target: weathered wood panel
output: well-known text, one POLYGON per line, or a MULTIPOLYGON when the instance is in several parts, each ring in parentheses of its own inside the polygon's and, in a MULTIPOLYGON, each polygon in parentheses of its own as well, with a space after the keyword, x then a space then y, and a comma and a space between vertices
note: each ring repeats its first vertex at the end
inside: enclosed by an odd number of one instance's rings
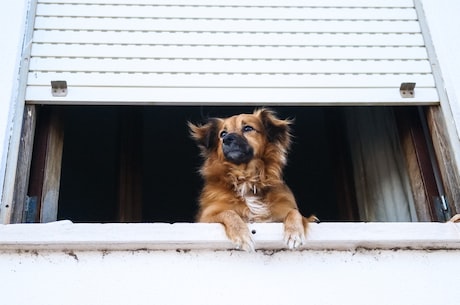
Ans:
POLYGON ((62 119, 57 112, 59 110, 53 110, 50 115, 49 130, 47 142, 46 155, 44 171, 40 217, 40 222, 48 222, 55 221, 57 220, 59 192, 60 183, 64 135, 64 130, 62 126, 62 119))

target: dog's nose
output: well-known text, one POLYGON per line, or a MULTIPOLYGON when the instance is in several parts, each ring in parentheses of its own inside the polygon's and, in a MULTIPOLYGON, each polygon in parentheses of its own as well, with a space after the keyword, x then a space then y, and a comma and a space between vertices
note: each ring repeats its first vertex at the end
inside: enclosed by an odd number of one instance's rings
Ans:
POLYGON ((230 133, 228 134, 223 138, 223 142, 225 145, 229 145, 233 143, 236 139, 236 135, 234 133, 230 133))

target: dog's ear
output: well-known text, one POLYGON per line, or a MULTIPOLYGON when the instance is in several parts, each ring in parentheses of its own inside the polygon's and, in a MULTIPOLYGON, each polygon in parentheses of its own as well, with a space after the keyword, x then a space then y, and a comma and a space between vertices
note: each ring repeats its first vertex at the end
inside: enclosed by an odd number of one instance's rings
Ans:
POLYGON ((275 112, 271 110, 266 108, 254 110, 255 115, 259 116, 264 126, 269 142, 274 143, 281 146, 287 150, 291 143, 291 130, 290 125, 293 123, 292 120, 286 119, 284 120, 278 119, 275 112))
POLYGON ((188 121, 188 126, 190 130, 190 134, 192 138, 196 141, 198 145, 201 150, 202 154, 206 156, 217 144, 217 134, 219 126, 219 119, 212 118, 214 119, 209 119, 207 123, 203 125, 196 125, 188 121))

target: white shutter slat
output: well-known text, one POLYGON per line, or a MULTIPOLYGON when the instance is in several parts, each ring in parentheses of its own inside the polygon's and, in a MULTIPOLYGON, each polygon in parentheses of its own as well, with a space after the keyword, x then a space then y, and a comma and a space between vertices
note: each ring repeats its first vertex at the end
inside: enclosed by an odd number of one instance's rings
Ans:
POLYGON ((82 16, 89 17, 160 18, 210 18, 239 19, 311 19, 322 20, 326 19, 355 20, 367 20, 371 19, 382 20, 416 20, 417 18, 415 10, 408 8, 362 8, 334 7, 330 8, 318 7, 301 7, 297 6, 287 7, 282 6, 278 7, 269 7, 265 6, 253 7, 245 6, 227 6, 224 1, 221 6, 186 6, 164 5, 153 5, 149 6, 141 5, 114 5, 110 6, 94 4, 95 5, 79 4, 71 5, 49 4, 37 4, 37 16, 64 16, 77 17, 82 16))
POLYGON ((232 0, 132 0, 38 0, 27 87, 27 103, 98 104, 230 104, 332 104, 340 105, 437 104, 438 100, 432 71, 413 0, 256 0, 252 1, 232 0), (68 92, 67 97, 52 97, 50 83, 54 80, 67 80, 68 92), (414 98, 404 99, 398 94, 401 82, 413 82, 417 83, 414 98))
POLYGON ((269 46, 234 46, 230 47, 210 46, 167 46, 159 45, 155 46, 149 45, 110 45, 52 44, 35 44, 32 48, 32 56, 39 57, 69 57, 102 58, 128 58, 132 57, 141 58, 184 58, 223 59, 330 59, 407 59, 427 59, 428 55, 424 47, 311 47, 295 46, 291 47, 269 46))
MULTIPOLYGON (((220 0, 175 0, 174 5, 224 5, 255 6, 303 6, 307 6, 338 7, 413 7, 413 3, 412 0, 341 0, 309 0, 307 4, 304 0, 253 0, 249 1, 245 0, 227 0, 223 2, 220 0)), ((109 2, 112 4, 121 4, 150 5, 154 4, 159 5, 171 5, 171 0, 137 0, 133 1, 121 0, 86 0, 82 3, 91 4, 106 4, 109 2)), ((73 4, 78 1, 72 0, 38 0, 39 3, 73 4)))
POLYGON ((358 33, 364 30, 368 33, 416 33, 420 32, 419 23, 415 20, 396 21, 374 20, 243 20, 201 19, 176 19, 154 18, 99 18, 77 17, 49 17, 37 16, 35 23, 35 28, 43 30, 101 30, 124 31, 195 31, 252 32, 293 32, 326 33, 358 33))
POLYGON ((175 32, 128 32, 80 31, 48 31, 36 30, 34 37, 34 42, 41 43, 69 43, 92 44, 126 44, 187 45, 219 45, 223 46, 246 45, 289 46, 425 46, 422 34, 370 34, 366 33, 362 34, 346 34, 286 33, 282 34, 278 33, 223 33, 195 32, 191 33, 175 32))
POLYGON ((407 99, 401 98, 398 88, 381 89, 369 88, 329 88, 325 89, 311 88, 306 89, 290 88, 191 88, 166 88, 86 87, 69 87, 67 96, 50 99, 50 87, 27 87, 26 99, 32 102, 66 104, 91 104, 95 102, 99 104, 140 104, 163 105, 213 105, 217 104, 238 105, 297 105, 301 104, 316 105, 326 104, 331 105, 392 105, 437 104, 439 99, 435 88, 421 88, 416 90, 416 99, 407 99))
POLYGON ((303 88, 362 88, 364 83, 367 87, 380 88, 395 88, 400 84, 409 80, 416 83, 418 88, 435 88, 433 76, 429 74, 324 74, 317 75, 307 74, 232 74, 166 73, 84 73, 30 72, 28 78, 28 84, 35 86, 49 86, 51 81, 65 79, 71 87, 97 86, 104 87, 117 87, 121 86, 130 87, 211 87, 230 88, 239 87, 292 88, 296 87, 303 88))
POLYGON ((93 59, 71 58, 35 58, 31 58, 29 70, 34 71, 65 71, 94 72, 98 71, 111 72, 150 72, 221 73, 301 73, 307 71, 311 73, 371 73, 375 71, 382 73, 428 73, 432 70, 429 61, 399 60, 390 61, 386 60, 265 60, 237 60, 205 59, 201 60, 189 59, 160 59, 156 60, 146 59, 93 59))

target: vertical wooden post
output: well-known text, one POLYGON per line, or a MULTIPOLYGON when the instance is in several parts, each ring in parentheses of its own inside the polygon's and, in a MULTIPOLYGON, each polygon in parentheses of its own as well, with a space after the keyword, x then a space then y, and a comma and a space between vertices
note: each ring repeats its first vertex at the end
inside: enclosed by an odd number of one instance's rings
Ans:
POLYGON ((426 113, 427 121, 438 163, 440 172, 444 186, 451 215, 460 213, 460 175, 454 162, 458 162, 454 155, 454 150, 449 140, 449 136, 447 133, 446 119, 442 112, 440 105, 426 108, 426 113))
POLYGON ((417 114, 417 109, 413 107, 395 107, 394 112, 397 123, 401 145, 410 180, 412 192, 414 199, 416 213, 419 221, 436 221, 438 219, 434 203, 432 202, 437 194, 436 186, 433 177, 432 169, 426 147, 427 143, 423 135, 423 131, 420 125, 417 114))
POLYGON ((49 222, 57 220, 58 209, 59 189, 60 185, 61 169, 64 135, 64 131, 61 117, 58 109, 52 109, 50 113, 49 122, 49 127, 46 148, 46 154, 44 168, 43 185, 41 199, 40 222, 49 222))
POLYGON ((36 121, 36 105, 26 105, 24 111, 18 159, 14 192, 11 223, 20 223, 25 221, 25 206, 27 194, 32 156, 36 121))

